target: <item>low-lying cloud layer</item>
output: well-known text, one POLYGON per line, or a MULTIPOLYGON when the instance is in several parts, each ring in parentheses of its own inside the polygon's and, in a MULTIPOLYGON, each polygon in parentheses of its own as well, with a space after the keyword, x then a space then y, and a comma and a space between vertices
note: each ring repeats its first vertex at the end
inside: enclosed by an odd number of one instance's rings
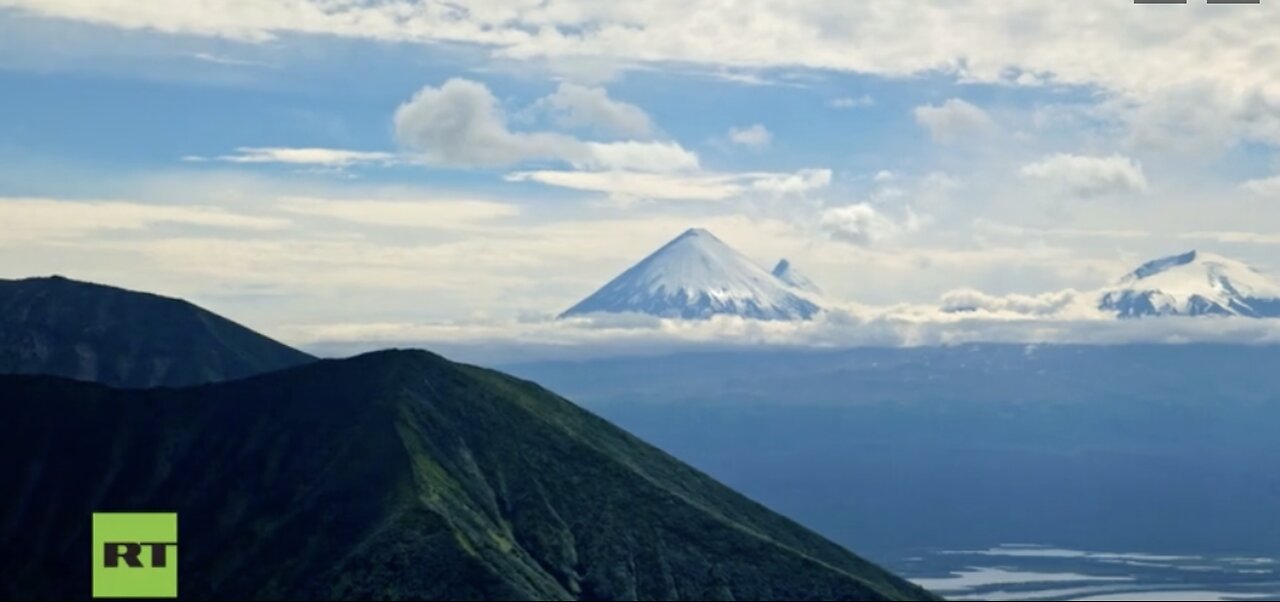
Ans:
POLYGON ((1280 344, 1280 321, 1239 318, 1165 318, 1121 321, 1105 314, 1074 309, 1054 315, 1035 315, 1021 310, 1043 311, 1033 299, 1029 308, 1013 307, 1019 301, 1005 301, 1006 308, 991 307, 963 313, 947 312, 932 306, 898 306, 881 308, 849 306, 828 310, 809 321, 762 321, 722 315, 703 321, 674 320, 636 314, 603 314, 560 320, 545 315, 518 320, 423 324, 395 323, 300 325, 282 331, 287 339, 322 354, 342 354, 390 346, 427 346, 477 361, 504 361, 546 358, 584 358, 698 350, 767 347, 883 347, 948 345, 974 343, 1049 344, 1207 343, 1280 344))

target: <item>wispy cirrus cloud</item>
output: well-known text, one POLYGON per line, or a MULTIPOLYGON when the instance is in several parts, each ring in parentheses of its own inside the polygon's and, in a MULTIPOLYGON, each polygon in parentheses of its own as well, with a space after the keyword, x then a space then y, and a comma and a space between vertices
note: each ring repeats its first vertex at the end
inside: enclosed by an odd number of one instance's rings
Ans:
POLYGON ((867 108, 875 106, 876 102, 874 98, 868 94, 858 96, 847 96, 835 98, 829 101, 827 105, 832 108, 841 109, 850 109, 867 108))
POLYGON ((543 170, 514 172, 506 175, 508 182, 535 182, 551 186, 591 192, 599 192, 619 201, 655 200, 721 201, 753 194, 782 195, 807 193, 825 188, 830 184, 832 173, 826 169, 807 169, 794 172, 753 172, 731 173, 698 172, 683 174, 654 173, 618 170, 602 171, 567 171, 543 170))
POLYGON ((378 151, 359 151, 342 149, 307 147, 237 147, 234 153, 209 157, 191 155, 183 157, 184 161, 192 162, 213 161, 246 164, 282 164, 304 166, 348 167, 363 164, 373 164, 384 165, 394 163, 401 160, 395 153, 378 151))
POLYGON ((82 237, 92 233, 118 231, 138 231, 168 224, 235 230, 272 231, 289 228, 292 224, 289 220, 278 217, 246 214, 208 205, 182 205, 147 203, 119 200, 0 197, 0 221, 5 224, 4 232, 0 234, 0 244, 43 242, 82 237))
POLYGON ((237 67, 270 67, 271 65, 265 62, 228 56, 207 52, 198 52, 190 54, 191 58, 204 62, 221 65, 237 67))
POLYGON ((519 205, 481 200, 403 200, 300 197, 286 197, 275 202, 273 206, 283 212, 303 216, 327 218, 362 224, 402 228, 457 229, 488 224, 505 219, 519 216, 521 212, 519 205))

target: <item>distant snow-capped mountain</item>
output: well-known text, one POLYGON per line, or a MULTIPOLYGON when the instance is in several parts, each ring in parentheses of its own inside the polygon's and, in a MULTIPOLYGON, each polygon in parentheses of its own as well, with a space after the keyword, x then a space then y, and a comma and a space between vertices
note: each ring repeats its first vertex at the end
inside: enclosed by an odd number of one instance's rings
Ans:
MULTIPOLYGON (((760 320, 801 320, 810 318, 821 309, 795 286, 760 267, 704 229, 694 228, 685 232, 618 276, 596 292, 563 313, 560 318, 597 312, 614 313, 643 313, 668 318, 705 319, 718 314, 733 315, 760 320)), ((784 274, 789 272, 789 262, 780 262, 784 274)))
POLYGON ((1214 315, 1268 318, 1280 317, 1280 286, 1249 266, 1239 261, 1214 254, 1192 251, 1155 260, 1142 265, 1101 294, 1099 309, 1115 313, 1122 318, 1150 316, 1189 316, 1214 315))
POLYGON ((793 265, 786 259, 784 258, 779 261, 771 272, 774 277, 793 288, 805 292, 817 295, 822 294, 822 290, 810 279, 807 276, 795 269, 793 265))

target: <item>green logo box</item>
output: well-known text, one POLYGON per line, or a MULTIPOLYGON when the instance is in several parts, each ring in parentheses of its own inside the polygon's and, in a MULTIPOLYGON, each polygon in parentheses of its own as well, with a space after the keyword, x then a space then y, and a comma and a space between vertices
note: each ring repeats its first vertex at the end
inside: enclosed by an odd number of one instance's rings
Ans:
POLYGON ((178 567, 178 525, 176 513, 93 513, 92 521, 93 541, 93 598, 177 598, 178 567))

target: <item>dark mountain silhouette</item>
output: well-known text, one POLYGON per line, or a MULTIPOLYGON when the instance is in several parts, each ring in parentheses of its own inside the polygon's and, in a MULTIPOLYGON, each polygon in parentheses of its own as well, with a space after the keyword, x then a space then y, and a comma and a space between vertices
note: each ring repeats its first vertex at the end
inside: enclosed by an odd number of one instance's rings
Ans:
POLYGON ((385 351, 345 360, 328 360, 244 380, 185 389, 124 390, 48 377, 0 376, 0 557, 0 598, 86 597, 89 589, 91 511, 166 510, 180 513, 180 593, 184 598, 579 599, 930 599, 929 594, 733 491, 537 385, 419 351, 385 351))
POLYGON ((0 374, 48 374, 124 387, 183 386, 234 379, 311 362, 314 358, 182 300, 56 277, 0 281, 0 374))

